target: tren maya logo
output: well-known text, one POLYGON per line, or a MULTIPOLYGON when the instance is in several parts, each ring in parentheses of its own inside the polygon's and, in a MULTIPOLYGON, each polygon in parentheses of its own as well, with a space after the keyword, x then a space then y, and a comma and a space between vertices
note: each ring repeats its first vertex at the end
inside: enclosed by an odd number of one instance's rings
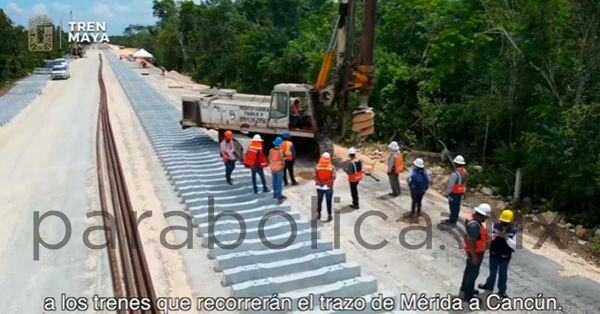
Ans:
POLYGON ((109 43, 109 38, 106 32, 106 22, 74 21, 68 22, 69 26, 68 41, 72 43, 109 43))
POLYGON ((44 15, 35 17, 29 19, 28 45, 29 51, 52 51, 53 47, 53 26, 52 22, 49 17, 44 15))

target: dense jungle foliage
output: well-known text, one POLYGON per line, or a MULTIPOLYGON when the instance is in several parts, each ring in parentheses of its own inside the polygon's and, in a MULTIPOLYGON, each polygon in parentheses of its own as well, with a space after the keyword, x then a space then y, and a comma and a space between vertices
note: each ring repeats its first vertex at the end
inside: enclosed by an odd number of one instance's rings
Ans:
MULTIPOLYGON (((462 153, 471 162, 482 166, 482 172, 474 175, 471 184, 488 184, 496 187, 500 194, 509 195, 513 189, 515 170, 520 167, 524 170, 523 195, 531 197, 542 210, 559 210, 567 213, 572 221, 589 226, 600 223, 600 22, 600 2, 592 0, 380 0, 378 6, 375 61, 377 86, 369 99, 377 114, 376 134, 370 139, 380 141, 399 140, 406 147, 440 152, 442 142, 454 153, 462 153)), ((168 68, 192 74, 196 80, 253 93, 268 93, 273 85, 280 82, 314 82, 337 12, 336 1, 308 0, 210 0, 195 4, 189 0, 177 4, 172 0, 154 0, 154 13, 159 22, 151 26, 132 25, 116 40, 128 46, 145 47, 157 55, 159 62, 168 68)), ((360 26, 362 1, 357 1, 357 21, 360 26)), ((360 37, 360 27, 356 27, 356 38, 360 37)))

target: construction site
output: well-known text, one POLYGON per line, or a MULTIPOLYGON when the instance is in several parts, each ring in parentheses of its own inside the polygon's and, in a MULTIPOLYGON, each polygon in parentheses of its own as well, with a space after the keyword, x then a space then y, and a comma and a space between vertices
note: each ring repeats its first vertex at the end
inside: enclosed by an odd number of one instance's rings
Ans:
POLYGON ((374 48, 378 1, 340 1, 330 38, 314 82, 281 82, 273 86, 269 95, 242 93, 165 67, 149 50, 110 43, 97 43, 78 47, 77 54, 54 60, 0 92, 0 211, 4 220, 0 233, 0 301, 3 313, 507 313, 597 313, 600 302, 600 261, 587 246, 600 236, 600 229, 571 225, 560 213, 531 211, 521 193, 519 177, 510 200, 484 185, 471 186, 461 169, 472 162, 445 144, 442 151, 405 150, 402 141, 368 141, 377 131, 378 109, 371 107, 369 96, 375 90, 378 61, 374 48), (354 15, 363 14, 360 36, 353 35, 354 15), (507 247, 509 260, 491 255, 507 247), (426 184, 420 196, 416 191, 417 183, 426 184), (353 144, 341 139, 353 134, 353 144), (497 269, 501 274, 495 287, 497 269))

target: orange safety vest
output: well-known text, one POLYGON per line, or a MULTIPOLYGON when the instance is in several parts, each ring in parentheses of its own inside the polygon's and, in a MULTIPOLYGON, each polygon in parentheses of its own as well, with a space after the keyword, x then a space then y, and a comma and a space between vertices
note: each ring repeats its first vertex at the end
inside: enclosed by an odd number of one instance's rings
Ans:
POLYGON ((269 151, 269 165, 272 172, 279 172, 283 170, 285 165, 284 164, 284 159, 283 152, 280 150, 282 149, 274 148, 269 151))
MULTIPOLYGON (((394 171, 397 175, 398 174, 405 171, 405 165, 404 167, 403 157, 401 153, 399 152, 398 151, 394 161, 394 171)), ((391 169, 388 169, 388 172, 391 172, 391 169)))
MULTIPOLYGON (((244 164, 249 167, 254 167, 255 164, 258 157, 258 152, 263 149, 262 148, 262 142, 258 141, 252 141, 249 146, 248 152, 247 153, 244 159, 244 164)), ((261 159, 260 162, 260 167, 266 167, 267 165, 266 159, 263 154, 261 159)))
POLYGON ((462 167, 457 169, 458 178, 458 182, 453 186, 452 193, 457 194, 464 194, 466 190, 466 179, 467 173, 466 168, 462 167))
POLYGON ((282 143, 281 148, 281 149, 283 152, 286 160, 293 160, 294 156, 293 155, 292 149, 293 145, 292 141, 286 140, 282 143))
POLYGON ((362 179, 365 172, 364 170, 358 171, 356 165, 351 161, 352 166, 354 170, 354 173, 348 174, 348 176, 349 182, 353 183, 360 182, 362 179))
POLYGON ((334 176, 334 169, 333 165, 329 162, 327 163, 319 163, 316 168, 316 180, 318 184, 325 184, 329 187, 332 187, 334 183, 334 180, 332 180, 334 176), (329 182, 327 183, 324 182, 329 182))
MULTIPOLYGON (((475 241, 474 246, 472 245, 472 241, 468 239, 468 235, 465 235, 464 240, 464 249, 466 253, 481 253, 487 251, 487 234, 485 226, 481 223, 477 222, 480 226, 480 234, 479 239, 475 241)), ((472 215, 467 219, 467 223, 475 220, 474 216, 472 215)))

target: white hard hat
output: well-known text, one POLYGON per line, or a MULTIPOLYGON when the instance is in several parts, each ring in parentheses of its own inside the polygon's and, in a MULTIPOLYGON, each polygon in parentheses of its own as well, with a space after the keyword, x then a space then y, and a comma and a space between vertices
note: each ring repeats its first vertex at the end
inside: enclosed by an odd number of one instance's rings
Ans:
POLYGON ((491 214, 491 210, 492 210, 490 205, 486 203, 483 203, 476 207, 475 207, 474 211, 478 213, 487 217, 489 217, 491 214))
POLYGON ((415 159, 413 163, 416 167, 420 168, 424 168, 424 161, 420 158, 416 158, 418 159, 415 159))
POLYGON ((391 150, 395 151, 399 150, 399 146, 397 142, 396 141, 392 141, 388 146, 391 150))
POLYGON ((326 153, 323 153, 321 157, 325 158, 326 159, 330 159, 331 157, 331 156, 328 152, 324 152, 326 153))
POLYGON ((254 135, 252 140, 255 141, 263 141, 262 136, 261 138, 260 134, 255 134, 257 135, 254 135))
POLYGON ((348 150, 348 154, 353 155, 357 153, 356 149, 353 147, 352 147, 348 150))
POLYGON ((460 165, 464 165, 465 163, 464 157, 462 155, 458 155, 454 158, 453 162, 460 165))

